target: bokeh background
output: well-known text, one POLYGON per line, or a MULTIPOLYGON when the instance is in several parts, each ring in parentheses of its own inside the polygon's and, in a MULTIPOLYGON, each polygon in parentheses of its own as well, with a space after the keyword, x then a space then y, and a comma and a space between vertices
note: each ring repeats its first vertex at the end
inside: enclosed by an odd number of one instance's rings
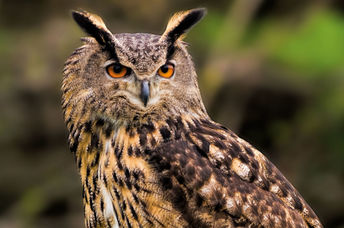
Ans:
POLYGON ((208 16, 192 30, 186 38, 197 68, 202 95, 211 117, 229 127, 266 154, 296 187, 316 212, 326 227, 344 227, 344 2, 340 0, 207 0, 153 0, 149 1, 133 0, 103 0, 99 1, 63 0, 0 0, 0 154, 0 227, 83 227, 83 213, 81 201, 81 187, 76 167, 66 142, 67 135, 65 130, 60 107, 60 93, 61 75, 64 61, 74 49, 81 45, 79 37, 85 36, 72 20, 69 10, 81 8, 101 15, 113 32, 147 32, 161 34, 170 16, 176 11, 202 6, 208 8, 208 16))

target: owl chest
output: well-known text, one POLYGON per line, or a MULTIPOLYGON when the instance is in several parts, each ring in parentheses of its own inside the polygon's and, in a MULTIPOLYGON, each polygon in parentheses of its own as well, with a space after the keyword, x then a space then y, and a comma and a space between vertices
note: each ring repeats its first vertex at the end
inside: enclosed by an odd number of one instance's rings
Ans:
POLYGON ((99 210, 99 217, 112 227, 150 227, 154 226, 158 227, 163 226, 183 224, 180 220, 181 216, 173 207, 167 196, 162 189, 158 176, 158 173, 154 170, 146 159, 135 151, 135 146, 117 147, 104 143, 107 150, 100 156, 98 171, 98 187, 100 199, 99 210))

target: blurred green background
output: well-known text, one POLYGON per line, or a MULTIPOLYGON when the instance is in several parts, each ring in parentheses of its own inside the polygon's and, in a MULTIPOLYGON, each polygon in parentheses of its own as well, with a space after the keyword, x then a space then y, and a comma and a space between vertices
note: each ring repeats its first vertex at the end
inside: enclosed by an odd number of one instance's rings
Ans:
POLYGON ((190 44, 189 50, 194 57, 203 98, 211 117, 229 127, 266 154, 295 186, 319 216, 326 227, 344 227, 344 2, 340 0, 227 0, 211 1, 153 0, 149 1, 131 0, 74 1, 60 0, 0 0, 0 139, 1 147, 0 168, 0 227, 83 227, 83 213, 81 201, 81 188, 77 170, 67 146, 65 129, 60 108, 60 86, 64 61, 74 49, 81 45, 79 38, 84 35, 71 18, 69 10, 81 8, 101 15, 113 32, 145 32, 161 34, 170 16, 176 11, 203 6, 208 8, 208 16, 190 32, 186 39, 190 44))

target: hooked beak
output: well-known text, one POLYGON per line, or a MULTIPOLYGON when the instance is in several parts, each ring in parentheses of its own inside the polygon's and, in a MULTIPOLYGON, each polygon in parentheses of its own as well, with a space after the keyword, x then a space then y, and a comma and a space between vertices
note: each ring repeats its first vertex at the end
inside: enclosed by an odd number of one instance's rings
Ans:
POLYGON ((141 83, 141 92, 140 97, 142 101, 144 104, 144 106, 146 106, 149 98, 150 92, 150 86, 149 81, 145 80, 144 79, 141 83))

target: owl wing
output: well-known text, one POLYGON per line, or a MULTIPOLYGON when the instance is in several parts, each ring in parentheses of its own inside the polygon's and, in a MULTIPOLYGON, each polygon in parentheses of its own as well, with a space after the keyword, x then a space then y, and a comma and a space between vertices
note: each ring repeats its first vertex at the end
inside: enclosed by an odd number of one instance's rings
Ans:
POLYGON ((286 179, 273 164, 269 161, 256 149, 230 131, 213 122, 206 120, 202 121, 192 120, 185 124, 185 132, 179 133, 178 139, 164 143, 157 152, 157 156, 152 156, 151 161, 159 166, 159 173, 161 182, 171 200, 192 227, 206 224, 210 225, 219 224, 214 227, 236 227, 240 226, 267 227, 322 227, 318 218, 297 191, 286 179))

